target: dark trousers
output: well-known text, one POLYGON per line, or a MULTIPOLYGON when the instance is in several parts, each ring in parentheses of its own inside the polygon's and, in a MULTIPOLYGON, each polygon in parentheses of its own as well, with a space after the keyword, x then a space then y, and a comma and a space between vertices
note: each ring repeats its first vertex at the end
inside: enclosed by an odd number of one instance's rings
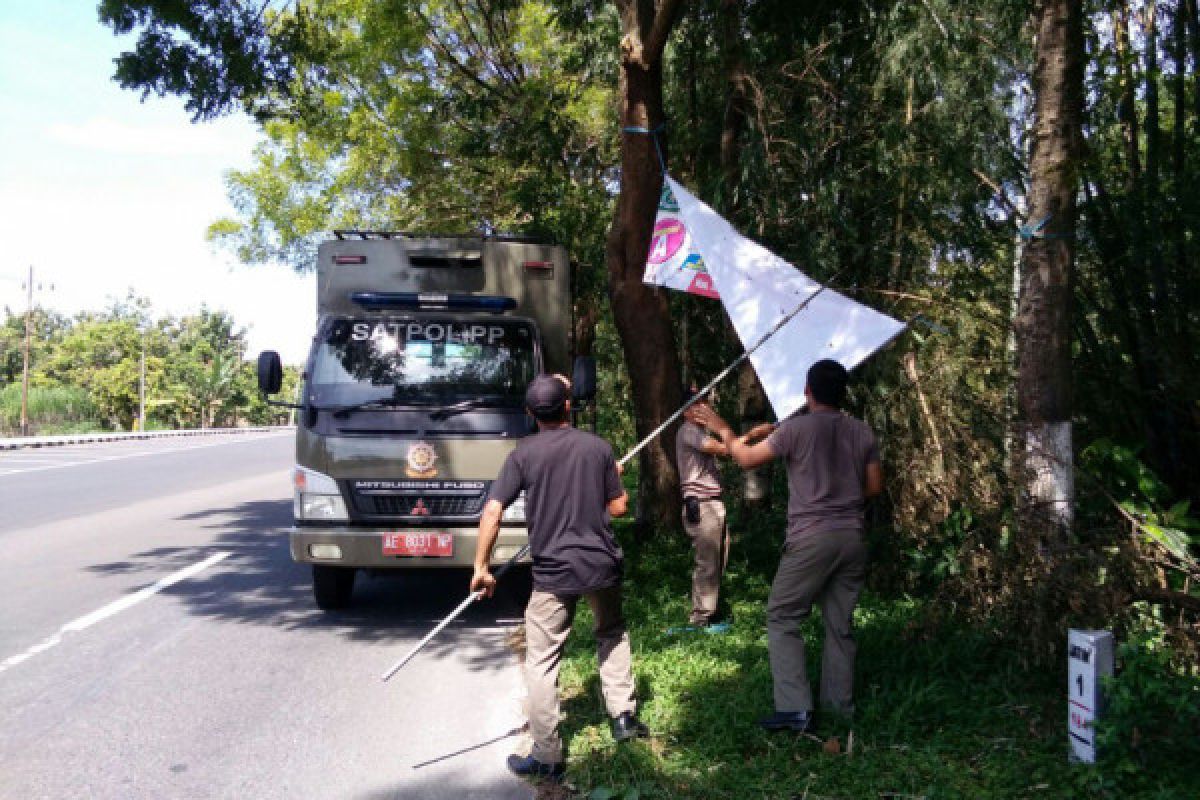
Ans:
POLYGON ((842 530, 809 535, 787 544, 773 582, 767 609, 768 644, 773 681, 775 710, 780 711, 809 711, 813 709, 813 698, 807 675, 805 645, 799 626, 808 617, 815 602, 821 609, 825 630, 820 697, 822 707, 843 713, 853 712, 853 687, 856 646, 852 631, 853 612, 865 581, 866 549, 860 531, 842 530))

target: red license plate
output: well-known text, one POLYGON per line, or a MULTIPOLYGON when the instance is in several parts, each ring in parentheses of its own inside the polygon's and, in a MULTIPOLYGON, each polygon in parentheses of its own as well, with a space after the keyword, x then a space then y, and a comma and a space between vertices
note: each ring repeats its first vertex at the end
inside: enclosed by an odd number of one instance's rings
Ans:
POLYGON ((453 556, 453 534, 443 533, 397 532, 383 534, 383 554, 391 556, 418 556, 449 557, 453 556))

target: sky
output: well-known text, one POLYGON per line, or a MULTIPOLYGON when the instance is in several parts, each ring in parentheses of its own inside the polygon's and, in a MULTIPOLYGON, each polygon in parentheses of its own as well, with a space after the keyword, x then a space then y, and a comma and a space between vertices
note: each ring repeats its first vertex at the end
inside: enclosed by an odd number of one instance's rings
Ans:
POLYGON ((248 167, 259 135, 252 121, 242 115, 194 125, 179 98, 150 96, 143 103, 138 92, 121 89, 112 79, 113 60, 132 40, 119 38, 97 21, 96 0, 0 0, 0 307, 22 312, 27 302, 22 288, 29 266, 34 267, 37 304, 70 314, 86 309, 99 310, 132 291, 151 300, 154 315, 193 313, 203 306, 228 311, 247 332, 251 358, 261 349, 278 349, 286 363, 302 363, 315 325, 315 276, 297 275, 283 265, 243 265, 233 255, 204 240, 209 223, 234 213, 226 195, 224 178, 229 170, 248 167))

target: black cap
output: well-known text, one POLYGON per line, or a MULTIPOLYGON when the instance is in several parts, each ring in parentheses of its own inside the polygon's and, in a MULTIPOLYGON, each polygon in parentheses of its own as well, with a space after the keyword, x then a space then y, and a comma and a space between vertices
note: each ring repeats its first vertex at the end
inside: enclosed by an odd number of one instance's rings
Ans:
POLYGON ((536 377, 528 386, 525 397, 526 406, 536 416, 551 416, 561 411, 568 397, 568 391, 566 385, 558 378, 547 374, 543 374, 536 377))

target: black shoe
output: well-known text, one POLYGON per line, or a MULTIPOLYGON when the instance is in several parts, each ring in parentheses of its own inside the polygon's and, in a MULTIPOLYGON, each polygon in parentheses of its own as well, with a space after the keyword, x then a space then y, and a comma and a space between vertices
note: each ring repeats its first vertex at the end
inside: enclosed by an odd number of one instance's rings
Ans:
POLYGON ((758 725, 768 731, 781 731, 785 730, 803 733, 811 733, 815 727, 814 714, 810 711, 786 712, 775 711, 770 715, 759 720, 758 725))
POLYGON ((526 777, 540 777, 555 781, 561 780, 565 772, 565 766, 563 762, 553 763, 543 763, 530 756, 510 755, 507 759, 507 766, 510 771, 519 776, 526 777))
POLYGON ((610 721, 611 730, 613 739, 618 742, 626 741, 635 738, 645 738, 649 736, 649 729, 631 712, 625 712, 610 721))

